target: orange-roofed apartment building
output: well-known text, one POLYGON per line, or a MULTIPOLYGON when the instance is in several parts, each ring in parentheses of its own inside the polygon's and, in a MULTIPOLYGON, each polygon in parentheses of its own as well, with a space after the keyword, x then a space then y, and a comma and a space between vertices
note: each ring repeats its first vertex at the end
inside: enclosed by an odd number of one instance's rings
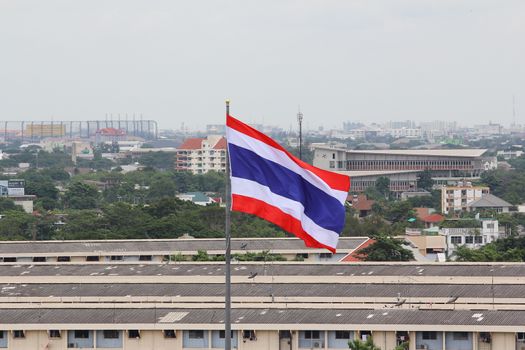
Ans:
POLYGON ((185 140, 181 146, 177 148, 175 169, 178 171, 190 171, 194 174, 202 174, 210 171, 225 172, 226 166, 226 139, 221 136, 208 136, 205 138, 189 138, 185 140))

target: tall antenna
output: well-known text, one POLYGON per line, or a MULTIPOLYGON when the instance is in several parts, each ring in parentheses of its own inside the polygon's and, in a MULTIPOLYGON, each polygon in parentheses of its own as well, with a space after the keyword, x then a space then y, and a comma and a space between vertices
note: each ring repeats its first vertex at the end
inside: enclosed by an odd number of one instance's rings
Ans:
POLYGON ((298 108, 297 118, 299 127, 299 159, 302 160, 302 127, 303 115, 300 109, 300 105, 298 108))

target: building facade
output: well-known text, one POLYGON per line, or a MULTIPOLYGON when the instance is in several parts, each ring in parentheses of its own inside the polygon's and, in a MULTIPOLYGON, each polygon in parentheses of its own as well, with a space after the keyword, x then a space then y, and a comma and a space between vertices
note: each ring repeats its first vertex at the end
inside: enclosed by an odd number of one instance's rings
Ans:
MULTIPOLYGON (((398 263, 323 263, 232 263, 232 349, 245 350, 348 350, 348 340, 372 338, 374 344, 382 350, 391 350, 400 344, 409 350, 523 350, 525 346, 525 265, 513 263, 474 264, 398 263)), ((75 349, 165 350, 224 349, 224 263, 148 263, 119 265, 95 264, 50 265, 18 264, 0 266, 0 348, 21 350, 48 349, 60 350, 75 349)))
POLYGON ((182 145, 176 151, 175 169, 178 171, 190 171, 195 174, 199 174, 206 173, 210 171, 225 172, 226 168, 226 139, 222 136, 209 136, 206 138, 194 138, 186 139, 182 145))
POLYGON ((392 174, 410 171, 419 172, 430 170, 435 183, 445 183, 465 179, 477 179, 482 172, 497 167, 495 157, 485 157, 486 149, 455 149, 433 150, 353 150, 341 149, 319 146, 314 149, 314 165, 327 170, 338 171, 372 171, 377 172, 388 171, 392 174))
POLYGON ((485 186, 473 186, 471 182, 458 182, 457 186, 443 186, 441 190, 441 207, 444 214, 452 213, 456 212, 467 211, 470 204, 480 199, 485 195, 490 193, 490 188, 485 186))

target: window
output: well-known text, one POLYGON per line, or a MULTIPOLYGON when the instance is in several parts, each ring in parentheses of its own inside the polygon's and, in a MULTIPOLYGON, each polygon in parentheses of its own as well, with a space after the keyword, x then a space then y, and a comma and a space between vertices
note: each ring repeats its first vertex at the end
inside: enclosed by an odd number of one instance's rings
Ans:
POLYGON ((46 262, 46 257, 33 257, 33 262, 46 262))
POLYGON ((495 226, 494 223, 487 223, 486 227, 488 228, 486 229, 494 230, 495 226))
POLYGON ((60 256, 58 257, 57 258, 57 262, 70 262, 71 260, 72 259, 68 256, 60 256))
POLYGON ((256 334, 254 330, 244 330, 243 333, 243 339, 256 340, 256 334))
POLYGON ((75 330, 74 333, 74 338, 79 339, 88 339, 89 337, 89 331, 87 330, 75 330))
POLYGON ((525 333, 517 333, 517 340, 521 342, 525 342, 525 333))
POLYGON ((336 339, 340 339, 349 340, 350 338, 350 332, 348 331, 335 331, 335 337, 336 339))
POLYGON ((87 256, 86 259, 86 261, 89 261, 87 262, 91 261, 91 262, 95 261, 95 262, 99 261, 99 256, 87 256))
POLYGON ((118 339, 119 337, 119 331, 117 330, 105 330, 104 329, 103 334, 104 339, 118 339))
POLYGON ((483 236, 475 236, 474 239, 475 243, 478 244, 482 244, 483 242, 483 236))
POLYGON ((334 169, 335 167, 335 161, 329 161, 329 168, 334 169))
POLYGON ((49 330, 49 337, 52 338, 61 338, 61 334, 60 330, 49 330))
POLYGON ((332 153, 332 159, 335 159, 335 155, 336 157, 335 153, 332 153))
POLYGON ((425 340, 437 340, 437 332, 433 332, 425 331, 427 332, 422 332, 422 339, 425 340))
POLYGON ((454 244, 462 244, 462 237, 460 236, 451 236, 451 243, 454 244))
POLYGON ((6 257, 2 260, 5 262, 16 262, 17 260, 17 258, 15 257, 6 257))
POLYGON ((112 261, 121 261, 123 260, 123 256, 119 256, 121 255, 117 256, 111 256, 110 259, 112 261))
POLYGON ((20 339, 21 338, 25 338, 25 334, 23 330, 14 330, 13 333, 13 337, 16 338, 20 339))
POLYGON ((4 331, 2 331, 4 330, 0 331, 0 339, 3 339, 4 337, 4 331))
MULTIPOLYGON (((225 339, 225 330, 220 330, 219 333, 219 338, 221 339, 225 339)), ((234 332, 232 329, 231 334, 231 339, 235 338, 234 337, 234 332)))
POLYGON ((140 338, 140 331, 138 330, 128 330, 128 338, 132 338, 130 339, 136 338, 136 339, 140 338))
POLYGON ((320 253, 319 257, 322 259, 327 259, 332 258, 332 253, 320 253))
POLYGON ((453 340, 458 341, 465 341, 469 339, 469 337, 468 332, 453 332, 453 340))
MULTIPOLYGON (((189 339, 204 339, 204 331, 202 330, 189 330, 189 331, 188 335, 189 339)), ((224 332, 223 334, 223 339, 224 337, 224 332)))
POLYGON ((163 333, 164 333, 164 337, 167 338, 176 338, 176 334, 175 330, 164 330, 163 333))
POLYGON ((465 243, 468 244, 473 244, 474 242, 474 237, 472 236, 466 236, 465 239, 465 243))
POLYGON ((152 256, 150 255, 140 255, 139 257, 139 261, 152 261, 152 256))
POLYGON ((320 339, 320 332, 318 331, 304 331, 304 338, 307 339, 320 339))

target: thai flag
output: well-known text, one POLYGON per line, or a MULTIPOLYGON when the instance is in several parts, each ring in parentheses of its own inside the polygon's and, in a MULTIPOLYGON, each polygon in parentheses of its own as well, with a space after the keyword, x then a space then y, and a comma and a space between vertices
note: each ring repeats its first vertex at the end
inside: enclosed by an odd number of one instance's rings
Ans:
POLYGON ((317 168, 304 162, 293 156, 271 138, 230 116, 227 116, 227 136, 231 176, 232 210, 253 214, 275 224, 285 230, 304 240, 307 246, 322 248, 335 252, 339 236, 344 226, 345 212, 344 204, 350 187, 350 177, 317 168))

